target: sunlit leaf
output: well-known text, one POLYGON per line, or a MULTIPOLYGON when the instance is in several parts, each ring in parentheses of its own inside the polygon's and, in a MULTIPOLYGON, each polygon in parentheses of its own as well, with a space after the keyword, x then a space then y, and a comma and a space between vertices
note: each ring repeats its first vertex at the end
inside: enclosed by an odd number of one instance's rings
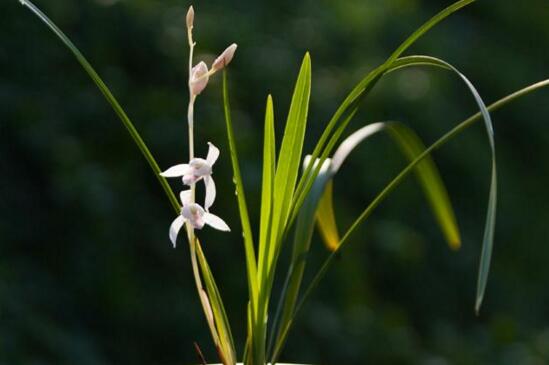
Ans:
MULTIPOLYGON (((284 227, 288 217, 298 175, 306 128, 311 86, 311 61, 308 52, 304 58, 302 64, 296 83, 290 106, 277 164, 274 181, 274 202, 272 210, 272 221, 273 227, 271 231, 271 241, 268 248, 267 261, 264 266, 270 271, 278 255, 281 231, 284 227)), ((267 273, 259 271, 260 276, 267 273)))
MULTIPOLYGON (((446 189, 434 162, 431 157, 426 157, 416 168, 416 177, 430 205, 434 215, 450 247, 454 249, 459 248, 461 241, 453 209, 446 189)), ((343 141, 334 154, 332 165, 334 175, 336 174, 344 161, 357 146, 373 135, 381 131, 386 131, 408 160, 412 161, 425 150, 425 146, 414 132, 404 124, 396 122, 383 122, 370 124, 356 131, 343 141)), ((333 242, 333 237, 338 235, 331 199, 333 194, 327 190, 322 197, 323 202, 318 209, 317 216, 326 217, 332 217, 333 221, 325 224, 319 220, 318 227, 324 236, 332 237, 331 241, 324 241, 328 248, 332 250, 336 248, 338 241, 333 242)))
MULTIPOLYGON (((330 254, 305 290, 294 312, 293 319, 302 308, 304 304, 326 273, 337 254, 345 245, 351 234, 399 184, 403 182, 408 175, 413 172, 416 166, 431 153, 444 145, 479 120, 483 119, 483 114, 479 112, 459 124, 441 137, 427 148, 406 167, 376 196, 372 202, 346 232, 342 238, 336 250, 330 254)), ((549 86, 549 79, 528 86, 513 93, 501 99, 487 107, 488 112, 492 112, 517 99, 528 94, 549 86)), ((288 324, 283 332, 286 337, 290 327, 288 324)))
MULTIPOLYGON (((345 245, 348 241, 350 236, 354 231, 377 207, 396 187, 400 185, 408 175, 414 171, 417 164, 418 164, 431 153, 442 146, 478 120, 483 119, 486 124, 484 117, 485 113, 482 110, 461 123, 448 132, 426 149, 418 156, 405 168, 380 192, 363 212, 355 221, 342 237, 335 251, 331 253, 320 268, 304 291, 299 302, 296 306, 292 318, 288 323, 285 328, 281 328, 281 342, 283 344, 289 332, 291 324, 304 304, 326 273, 331 264, 338 253, 345 245)), ((490 105, 485 111, 493 111, 518 98, 536 90, 549 86, 549 80, 544 80, 520 90, 490 105)), ((416 65, 430 65, 450 69, 437 62, 431 64, 428 60, 419 58, 413 59, 418 56, 406 57, 398 60, 397 68, 416 65)), ((276 349, 275 354, 272 359, 276 360, 281 349, 276 349)))
MULTIPOLYGON (((258 310, 258 316, 255 329, 261 336, 266 335, 268 308, 274 277, 275 270, 282 242, 282 235, 285 229, 289 214, 300 165, 306 127, 311 87, 311 61, 308 52, 304 57, 296 82, 291 102, 274 176, 273 197, 273 202, 271 206, 271 222, 269 235, 266 240, 263 255, 258 258, 258 271, 260 288, 258 310)), ((259 345, 254 355, 264 359, 265 353, 264 343, 259 345)))
POLYGON ((240 217, 243 232, 247 271, 248 282, 251 304, 252 302, 252 309, 256 308, 258 295, 257 272, 257 266, 253 238, 245 195, 240 170, 236 145, 232 123, 228 90, 227 71, 225 70, 223 74, 223 94, 224 110, 228 140, 230 149, 231 160, 233 171, 233 180, 235 184, 240 217))
MULTIPOLYGON (((372 71, 358 83, 339 106, 324 130, 313 151, 312 156, 313 160, 321 156, 321 161, 328 157, 336 143, 329 144, 332 133, 340 129, 339 124, 343 124, 343 128, 349 123, 350 117, 355 113, 361 102, 369 92, 386 72, 395 66, 392 64, 412 45, 420 38, 435 26, 450 15, 475 1, 476 0, 462 0, 454 3, 441 11, 426 22, 404 41, 391 55, 384 63, 372 71)), ((313 169, 310 165, 303 174, 296 189, 296 198, 293 203, 293 210, 297 212, 304 200, 320 168, 313 169)), ((292 214, 293 218, 297 214, 292 214)))
POLYGON ((339 243, 340 237, 337 226, 333 204, 333 180, 329 180, 319 202, 316 214, 317 227, 327 247, 330 251, 334 251, 339 243))
MULTIPOLYGON (((277 308, 276 318, 274 322, 278 324, 278 328, 276 334, 272 342, 274 346, 274 358, 284 342, 284 330, 292 320, 294 312, 295 305, 297 301, 306 264, 307 256, 310 248, 317 208, 322 195, 325 190, 327 184, 332 178, 331 162, 328 158, 324 162, 309 194, 297 218, 294 236, 292 254, 288 271, 281 297, 281 302, 279 306, 280 313, 277 308)), ((306 156, 304 164, 305 168, 312 163, 310 156, 306 156)), ((320 163, 318 160, 313 163, 320 163)))

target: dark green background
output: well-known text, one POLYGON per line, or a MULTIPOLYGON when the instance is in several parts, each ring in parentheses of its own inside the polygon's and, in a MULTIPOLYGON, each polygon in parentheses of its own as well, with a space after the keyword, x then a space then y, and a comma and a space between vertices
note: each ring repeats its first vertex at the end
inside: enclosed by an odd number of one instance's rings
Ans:
MULTIPOLYGON (((186 244, 173 250, 166 234, 174 214, 153 175, 102 96, 60 42, 17 0, 2 0, 0 10, 0 364, 190 364, 196 362, 192 341, 198 341, 210 362, 216 360, 193 285, 186 244)), ((476 125, 434 155, 453 200, 463 239, 461 252, 448 250, 415 181, 409 180, 392 195, 355 235, 296 323, 283 358, 291 361, 324 364, 504 364, 537 365, 549 363, 549 192, 549 91, 542 91, 494 114, 499 167, 500 195, 493 265, 485 303, 479 318, 473 312, 476 277, 489 180, 489 151, 483 126, 476 125)), ((276 0, 195 1, 197 55, 209 61, 231 41, 240 44, 229 74, 235 129, 253 222, 257 223, 260 177, 262 123, 266 94, 274 95, 279 137, 301 57, 309 49, 313 62, 313 89, 306 148, 309 152, 327 120, 349 90, 424 21, 451 2, 408 0, 276 0)), ((184 16, 188 3, 174 0, 36 0, 37 4, 76 42, 119 98, 163 168, 186 159, 186 47, 184 16)), ((487 103, 549 75, 549 5, 546 0, 482 0, 456 14, 421 39, 408 53, 435 55, 448 60, 470 77, 487 103)), ((200 234, 222 292, 240 349, 245 331, 246 286, 243 251, 220 100, 220 80, 217 76, 197 102, 196 140, 198 153, 205 154, 207 140, 223 149, 215 174, 219 195, 214 209, 234 230, 230 235, 207 229, 200 234)), ((372 121, 397 120, 410 124, 428 144, 476 110, 474 101, 457 77, 439 70, 409 69, 387 76, 368 98, 348 132, 372 121)), ((334 184, 340 226, 344 228, 406 163, 385 135, 357 149, 334 184)), ((326 253, 316 236, 310 269, 318 266, 326 253)))

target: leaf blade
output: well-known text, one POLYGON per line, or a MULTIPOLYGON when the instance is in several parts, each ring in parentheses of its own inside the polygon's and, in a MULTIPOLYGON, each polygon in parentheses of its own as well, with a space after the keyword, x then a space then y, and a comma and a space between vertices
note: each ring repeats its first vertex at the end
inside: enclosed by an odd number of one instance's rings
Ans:
MULTIPOLYGON (((450 248, 456 250, 460 248, 461 244, 461 239, 454 211, 446 188, 434 161, 431 156, 427 156, 415 167, 415 174, 418 181, 431 208, 433 214, 450 248)), ((412 130, 401 123, 393 122, 388 124, 386 129, 391 137, 400 148, 405 157, 411 162, 425 150, 426 148, 422 141, 412 130)))
MULTIPOLYGON (((450 199, 439 172, 432 158, 428 156, 420 163, 415 168, 416 177, 420 185, 443 234, 451 249, 458 249, 461 242, 459 231, 450 199)), ((334 154, 332 166, 335 175, 339 170, 345 160, 358 145, 379 132, 386 131, 407 160, 412 161, 426 148, 420 138, 414 133, 412 129, 401 123, 395 122, 380 122, 366 125, 353 133, 343 141, 334 154)), ((336 248, 339 241, 334 240, 338 236, 332 202, 332 192, 325 191, 317 212, 317 227, 321 233, 328 249, 332 251, 336 248)))
POLYGON ((319 231, 324 242, 329 251, 334 251, 337 247, 340 241, 340 237, 337 226, 333 204, 333 180, 330 180, 327 184, 325 189, 320 199, 316 215, 317 228, 319 231))
MULTIPOLYGON (((408 37, 401 44, 388 58, 384 63, 372 71, 355 86, 340 105, 330 120, 315 147, 311 156, 315 160, 320 156, 328 141, 331 133, 336 127, 340 119, 357 111, 360 102, 379 80, 384 73, 393 66, 394 61, 421 37, 447 17, 466 6, 477 0, 460 0, 447 7, 431 18, 427 21, 408 37)), ((299 206, 303 203, 304 197, 308 192, 318 172, 318 168, 314 172, 310 165, 303 174, 299 182, 296 192, 297 197, 295 206, 299 209, 299 206)), ((324 155, 329 155, 329 152, 324 155)))
POLYGON ((221 296, 210 267, 203 252, 201 245, 198 239, 195 239, 196 245, 196 252, 203 279, 206 285, 207 297, 208 298, 214 319, 216 329, 219 337, 221 349, 220 350, 223 362, 227 364, 236 364, 236 353, 234 345, 234 340, 231 332, 231 328, 221 296))
POLYGON ((161 169, 147 146, 128 116, 108 87, 86 58, 75 45, 57 25, 29 0, 24 0, 20 3, 26 7, 42 21, 58 38, 69 50, 75 57, 84 70, 95 84, 103 95, 127 130, 136 145, 149 165, 170 202, 175 212, 179 215, 180 207, 179 201, 165 178, 160 175, 161 169))
MULTIPOLYGON (((342 238, 336 250, 330 254, 305 290, 297 306, 292 319, 282 331, 284 337, 287 337, 293 320, 315 288, 326 273, 330 265, 343 245, 348 239, 350 234, 381 202, 388 195, 413 171, 415 166, 431 153, 444 145, 476 122, 481 119, 484 114, 478 112, 460 123, 445 134, 432 144, 409 164, 383 189, 355 222, 351 226, 342 238)), ((549 78, 523 88, 508 95, 491 104, 485 109, 490 112, 497 110, 511 102, 528 94, 542 89, 549 86, 549 78)), ((281 349, 277 349, 278 354, 281 349)))
POLYGON ((239 163, 230 109, 230 103, 228 89, 227 71, 225 69, 223 73, 223 102, 227 136, 229 144, 235 186, 236 186, 237 199, 241 223, 243 231, 245 252, 247 269, 247 277, 250 296, 250 300, 252 304, 252 311, 256 310, 258 295, 257 273, 256 258, 252 232, 249 217, 245 194, 241 176, 239 163))

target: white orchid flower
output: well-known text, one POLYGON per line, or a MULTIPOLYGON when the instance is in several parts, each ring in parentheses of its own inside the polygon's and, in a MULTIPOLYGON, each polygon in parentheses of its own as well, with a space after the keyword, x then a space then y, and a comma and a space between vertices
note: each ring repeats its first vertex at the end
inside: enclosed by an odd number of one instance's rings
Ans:
POLYGON ((177 237, 183 225, 187 222, 195 229, 202 229, 204 225, 208 225, 215 229, 222 231, 230 231, 230 229, 226 223, 219 217, 206 211, 198 204, 192 202, 192 195, 191 190, 181 191, 180 196, 182 206, 180 215, 172 222, 169 231, 169 236, 174 248, 176 244, 177 237))
POLYGON ((212 167, 218 158, 220 153, 219 149, 209 142, 208 141, 209 149, 206 159, 196 158, 191 159, 188 164, 180 164, 173 166, 161 173, 161 176, 168 177, 181 177, 184 184, 189 186, 201 180, 204 180, 206 190, 204 207, 207 212, 211 206, 212 206, 216 196, 216 187, 213 178, 211 177, 212 171, 212 167))

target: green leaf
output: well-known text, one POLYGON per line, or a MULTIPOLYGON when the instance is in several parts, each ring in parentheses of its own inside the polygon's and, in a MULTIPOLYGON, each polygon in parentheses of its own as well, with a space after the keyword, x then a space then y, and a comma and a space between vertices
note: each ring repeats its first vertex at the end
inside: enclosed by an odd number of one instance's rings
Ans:
POLYGON ((125 127, 135 143, 148 163, 169 200, 175 212, 179 215, 180 209, 180 205, 173 191, 164 177, 160 176, 161 170, 153 156, 133 124, 119 103, 99 75, 79 50, 67 36, 39 9, 30 0, 20 0, 22 5, 26 6, 30 10, 43 22, 49 27, 49 28, 73 54, 82 67, 99 89, 107 101, 111 106, 125 127))
POLYGON ((470 81, 460 72, 456 68, 444 61, 433 57, 421 56, 409 56, 400 59, 404 66, 411 62, 417 65, 423 65, 439 67, 451 70, 459 76, 466 85, 473 96, 480 110, 486 129, 491 153, 491 178, 486 219, 483 238, 481 257, 478 277, 475 310, 478 313, 483 300, 487 282, 493 246, 496 212, 497 200, 497 169, 493 125, 488 111, 482 99, 477 91, 470 81))
MULTIPOLYGON (((459 124, 444 135, 426 149, 418 156, 391 181, 376 197, 363 214, 369 215, 377 206, 385 198, 412 172, 417 164, 418 164, 431 153, 444 145, 476 122, 482 118, 482 113, 478 112, 459 124)), ((325 274, 328 268, 338 252, 342 247, 343 243, 347 241, 350 235, 354 230, 362 221, 362 214, 347 231, 341 240, 336 250, 329 256, 306 289, 297 306, 294 314, 294 318, 314 289, 325 274)), ((488 112, 492 112, 502 107, 519 98, 549 86, 549 78, 519 90, 501 99, 487 107, 488 112)), ((287 327, 286 332, 290 329, 287 327)))
MULTIPOLYGON (((359 225, 364 222, 375 209, 408 175, 414 171, 416 166, 431 153, 459 134, 468 127, 477 121, 482 118, 486 124, 486 117, 487 112, 495 110, 512 101, 533 91, 549 86, 549 79, 529 86, 505 97, 494 103, 489 107, 481 108, 481 111, 472 116, 455 127, 440 138, 418 156, 391 181, 374 199, 370 204, 355 221, 342 237, 335 251, 330 254, 305 290, 295 310, 291 320, 288 323, 286 327, 281 330, 283 340, 288 335, 291 324, 307 299, 323 277, 339 251, 344 247, 350 236, 359 225)), ((417 56, 405 57, 397 60, 397 68, 418 65, 427 65, 441 67, 447 69, 451 69, 448 64, 440 60, 432 61, 429 57, 417 56)), ((486 269, 486 262, 483 242, 483 252, 481 256, 480 272, 486 269)), ((490 229, 489 223, 491 218, 488 216, 485 231, 490 229)), ((491 184, 493 183, 494 169, 492 169, 492 179, 491 184)), ((471 83, 466 83, 468 87, 472 87, 471 83)), ((488 213, 491 213, 490 203, 488 213)), ((489 202, 493 199, 490 195, 489 202)), ((460 77, 464 76, 458 73, 460 77)), ((476 94, 471 90, 474 96, 476 94)))
MULTIPOLYGON (((283 290, 280 319, 275 345, 275 352, 272 360, 276 359, 278 349, 281 349, 285 340, 283 336, 284 330, 291 321, 295 305, 301 284, 305 265, 305 258, 310 248, 315 215, 317 219, 317 225, 327 245, 331 251, 335 251, 339 245, 339 240, 332 201, 332 191, 333 179, 344 161, 357 146, 371 136, 381 131, 387 131, 401 149, 404 155, 412 162, 425 148, 421 141, 413 131, 404 125, 396 122, 370 124, 358 130, 345 139, 335 153, 332 160, 327 159, 319 173, 298 215, 295 232, 294 249, 286 282, 283 290)), ((451 247, 455 248, 459 243, 459 233, 450 201, 435 164, 429 156, 415 167, 417 177, 440 225, 451 247)), ((278 324, 278 312, 274 322, 278 324)))
POLYGON ((228 140, 229 144, 233 171, 233 180, 235 184, 241 223, 243 231, 245 253, 246 259, 248 283, 251 303, 252 303, 252 312, 255 313, 258 297, 257 271, 256 260, 253 238, 245 195, 240 170, 236 145, 232 123, 228 90, 227 71, 223 71, 223 94, 224 110, 228 140))
POLYGON ((281 242, 281 234, 285 226, 288 217, 298 175, 307 121, 311 84, 311 63, 310 56, 306 52, 296 83, 289 111, 274 178, 274 200, 272 210, 272 226, 270 242, 267 251, 266 257, 260 257, 260 266, 263 270, 259 270, 260 284, 273 272, 281 242), (267 259, 263 263, 262 259, 267 259))
POLYGON ((317 227, 328 250, 333 251, 337 248, 340 240, 340 236, 338 231, 333 204, 333 180, 329 180, 319 202, 316 217, 317 227))
POLYGON ((195 238, 197 258, 202 272, 202 276, 206 287, 207 295, 214 319, 215 325, 220 342, 221 347, 218 351, 222 357, 223 363, 226 364, 236 365, 237 358, 234 346, 234 340, 231 331, 227 315, 223 304, 222 299, 210 268, 205 257, 201 246, 199 240, 195 238))
MULTIPOLYGON (((416 177, 423 190, 438 223, 450 247, 454 249, 459 248, 461 241, 453 209, 446 189, 434 162, 431 157, 426 157, 416 168, 416 177)), ((335 176, 344 161, 356 146, 375 134, 382 131, 386 131, 409 161, 413 161, 425 148, 418 136, 409 128, 401 123, 395 122, 371 123, 352 134, 343 142, 335 153, 333 159, 333 171, 335 176)), ((332 203, 332 192, 326 188, 317 212, 317 226, 322 234, 326 245, 332 251, 336 248, 339 241, 332 203)))
MULTIPOLYGON (((357 84, 340 105, 327 125, 312 153, 312 158, 316 160, 321 154, 325 157, 321 161, 327 157, 331 151, 321 152, 329 148, 326 144, 335 128, 336 130, 340 120, 346 120, 350 114, 355 113, 361 101, 376 84, 379 80, 387 71, 393 67, 393 62, 422 36, 439 23, 450 15, 464 7, 474 2, 476 0, 462 0, 456 2, 443 10, 430 19, 420 27, 399 46, 383 64, 375 69, 357 84)), ((319 170, 319 165, 314 171, 310 165, 302 175, 296 190, 296 198, 293 204, 293 210, 297 211, 303 202, 319 170)))
MULTIPOLYGON (((284 330, 292 320, 305 268, 308 253, 310 248, 317 208, 321 197, 328 183, 332 179, 333 173, 331 169, 331 162, 328 158, 323 164, 312 188, 297 218, 294 237, 292 254, 287 276, 285 282, 276 316, 274 321, 275 325, 276 335, 271 341, 274 345, 274 351, 270 362, 274 363, 279 351, 282 347, 285 341, 284 330)), ((310 156, 306 156, 304 167, 306 168, 311 162, 310 156)), ((319 163, 319 159, 315 163, 319 163)))
MULTIPOLYGON (((291 102, 274 177, 273 190, 273 200, 271 206, 270 231, 258 260, 258 277, 259 287, 258 314, 254 329, 260 336, 265 336, 266 332, 268 309, 276 265, 282 242, 282 236, 287 222, 298 174, 306 127, 311 86, 311 63, 310 56, 306 52, 298 75, 291 102)), ((264 362, 265 350, 265 342, 258 344, 254 355, 259 361, 264 362)), ((268 111, 266 119, 270 119, 268 111)))
MULTIPOLYGON (((274 114, 272 98, 270 94, 267 99, 264 130, 264 141, 263 164, 261 204, 260 221, 260 230, 259 255, 262 265, 268 253, 268 244, 271 232, 272 224, 272 219, 274 184, 276 165, 275 135, 274 122, 274 114)), ((267 331, 263 314, 258 317, 254 318, 253 344, 254 348, 252 352, 254 359, 252 363, 260 363, 264 362, 265 354, 265 346, 267 331)), ((264 310, 260 313, 266 313, 264 310)))
POLYGON ((425 23, 420 27, 399 46, 390 56, 387 61, 392 62, 398 58, 416 41, 426 33, 432 28, 450 15, 468 5, 472 3, 477 0, 462 0, 454 3, 443 10, 434 16, 425 23))
POLYGON ((275 139, 274 118, 273 103, 272 98, 269 94, 267 101, 265 120, 264 133, 263 167, 262 182, 261 209, 260 222, 260 232, 259 257, 266 257, 267 244, 271 229, 271 221, 273 206, 274 181, 276 165, 275 139))
MULTIPOLYGON (((453 208, 446 188, 435 164, 432 158, 428 156, 416 166, 415 170, 417 179, 428 201, 439 226, 441 229, 450 247, 456 250, 460 248, 461 240, 453 208)), ((401 123, 393 122, 387 124, 387 131, 406 157, 411 162, 425 150, 425 146, 413 130, 401 123)))

